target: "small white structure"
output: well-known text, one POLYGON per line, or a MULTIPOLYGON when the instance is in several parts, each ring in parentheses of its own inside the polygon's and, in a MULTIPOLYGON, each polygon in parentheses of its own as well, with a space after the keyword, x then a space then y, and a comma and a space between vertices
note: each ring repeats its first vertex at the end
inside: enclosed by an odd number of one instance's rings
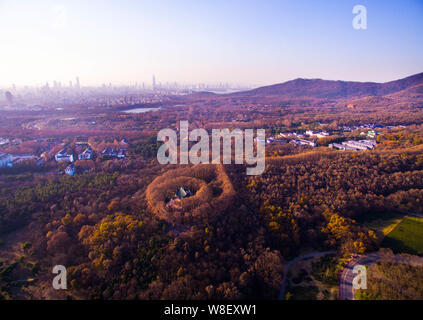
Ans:
POLYGON ((284 144, 288 143, 287 142, 287 140, 285 140, 277 139, 273 137, 269 137, 266 141, 266 143, 284 144))
POLYGON ((76 170, 75 166, 72 164, 68 165, 65 169, 65 173, 70 176, 73 176, 75 174, 76 170))
POLYGON ((117 154, 117 158, 122 159, 120 158, 125 158, 126 156, 126 149, 120 149, 117 154))
POLYGON ((74 161, 73 154, 69 153, 64 149, 61 149, 55 156, 55 160, 58 162, 65 161, 69 162, 73 162, 74 161))
POLYGON ((129 145, 129 141, 128 143, 127 139, 123 138, 120 142, 121 145, 129 145))
POLYGON ((311 130, 306 130, 305 134, 306 132, 306 135, 311 136, 315 135, 315 132, 311 130))
POLYGON ((328 132, 324 131, 318 133, 315 135, 319 138, 329 137, 330 135, 328 132))
POLYGON ((10 154, 6 154, 0 153, 0 168, 3 167, 7 166, 11 166, 12 162, 12 156, 10 154))
POLYGON ((294 139, 296 140, 291 140, 291 142, 297 145, 308 145, 312 147, 316 147, 316 143, 315 142, 302 139, 294 139))
POLYGON ((78 155, 78 159, 81 160, 88 160, 92 159, 93 153, 93 151, 91 147, 89 147, 85 149, 82 153, 78 155))
POLYGON ((5 138, 1 138, 0 136, 0 145, 5 145, 9 144, 10 140, 9 142, 9 139, 5 138))
POLYGON ((307 135, 311 137, 312 136, 316 136, 318 138, 322 138, 330 136, 330 134, 328 132, 324 131, 319 132, 315 132, 311 130, 307 130, 306 133, 307 135))

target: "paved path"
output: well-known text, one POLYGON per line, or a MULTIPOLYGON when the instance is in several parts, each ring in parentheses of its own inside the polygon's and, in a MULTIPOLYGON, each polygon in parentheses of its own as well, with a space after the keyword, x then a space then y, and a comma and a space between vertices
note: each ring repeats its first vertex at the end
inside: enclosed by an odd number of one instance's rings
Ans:
POLYGON ((284 298, 286 287, 286 281, 288 272, 291 265, 299 261, 309 258, 330 254, 334 254, 337 252, 335 251, 325 251, 323 252, 314 252, 306 255, 300 256, 289 261, 285 264, 284 270, 284 274, 282 283, 279 295, 278 300, 284 300, 284 298))
POLYGON ((352 282, 354 278, 357 274, 353 273, 353 269, 356 264, 365 265, 369 265, 375 263, 381 259, 388 260, 395 263, 403 263, 415 265, 423 265, 423 258, 414 256, 404 255, 388 255, 379 252, 375 252, 365 256, 360 256, 350 261, 344 268, 341 273, 339 284, 339 289, 338 296, 339 300, 354 300, 354 296, 352 282))
POLYGON ((362 265, 367 265, 376 262, 382 258, 379 254, 371 254, 373 255, 361 256, 356 258, 350 261, 344 268, 341 273, 339 281, 339 285, 338 296, 339 300, 354 300, 353 287, 352 282, 356 275, 353 271, 355 265, 359 264, 362 265))

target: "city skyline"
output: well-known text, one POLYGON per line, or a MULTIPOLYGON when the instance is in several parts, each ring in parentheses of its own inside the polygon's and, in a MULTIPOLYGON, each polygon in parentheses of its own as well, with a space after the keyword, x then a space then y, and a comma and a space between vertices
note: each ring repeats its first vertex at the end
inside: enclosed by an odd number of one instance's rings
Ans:
POLYGON ((121 4, 94 1, 87 3, 80 1, 23 1, 18 3, 4 0, 0 2, 0 34, 4 50, 0 50, 0 87, 39 85, 54 81, 68 84, 70 80, 75 84, 75 77, 80 76, 85 86, 100 86, 104 83, 118 85, 141 83, 151 84, 153 75, 163 83, 233 83, 256 86, 283 82, 297 78, 318 78, 334 80, 386 82, 421 72, 423 68, 423 45, 420 40, 423 29, 423 5, 420 1, 412 0, 399 4, 394 1, 375 3, 371 1, 345 1, 341 4, 325 0, 318 3, 278 1, 241 1, 202 3, 187 0, 178 2, 162 1, 156 3, 125 1, 121 4), (367 7, 368 27, 365 31, 352 28, 353 7, 359 3, 367 7))
POLYGON ((92 85, 81 85, 78 75, 72 79, 62 81, 52 80, 45 81, 44 83, 39 82, 39 83, 32 85, 17 85, 14 83, 7 85, 0 85, 0 90, 12 91, 16 92, 20 90, 30 89, 69 90, 77 90, 85 88, 120 88, 131 87, 146 90, 175 89, 232 89, 245 89, 252 88, 255 86, 238 83, 231 83, 222 81, 218 82, 201 82, 195 83, 172 81, 157 81, 154 73, 150 82, 139 81, 123 83, 114 83, 106 81, 100 84, 92 85))

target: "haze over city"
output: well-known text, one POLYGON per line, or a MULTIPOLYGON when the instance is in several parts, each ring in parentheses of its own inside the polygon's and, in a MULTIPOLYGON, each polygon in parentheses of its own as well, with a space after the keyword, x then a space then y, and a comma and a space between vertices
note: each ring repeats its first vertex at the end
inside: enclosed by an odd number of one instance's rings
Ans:
POLYGON ((357 1, 221 1, 203 2, 186 0, 182 1, 19 1, 1 0, 0 5, 0 86, 43 85, 47 82, 58 81, 65 85, 79 75, 82 85, 99 85, 104 84, 125 85, 144 82, 151 85, 153 73, 162 82, 199 83, 217 83, 226 82, 255 86, 282 82, 299 77, 382 82, 398 79, 423 70, 423 43, 420 38, 423 31, 423 3, 417 0, 395 1, 359 1, 367 7, 368 25, 367 30, 355 30, 351 23, 354 16, 352 10, 357 1))

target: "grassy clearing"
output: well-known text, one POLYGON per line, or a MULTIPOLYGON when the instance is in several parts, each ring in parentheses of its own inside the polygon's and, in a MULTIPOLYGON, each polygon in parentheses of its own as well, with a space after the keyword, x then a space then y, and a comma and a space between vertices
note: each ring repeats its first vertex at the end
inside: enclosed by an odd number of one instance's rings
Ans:
POLYGON ((402 216, 398 216, 398 217, 386 219, 379 219, 365 224, 367 227, 376 231, 384 237, 395 229, 395 227, 405 218, 402 216))
POLYGON ((378 214, 379 215, 367 215, 361 219, 357 219, 358 222, 361 223, 368 228, 374 230, 382 239, 388 234, 404 219, 405 215, 400 213, 391 212, 387 212, 382 215, 378 214))
POLYGON ((419 254, 423 253, 423 218, 411 217, 406 217, 385 237, 382 243, 382 247, 387 247, 392 249, 396 253, 402 252, 406 253, 415 254, 419 254))

